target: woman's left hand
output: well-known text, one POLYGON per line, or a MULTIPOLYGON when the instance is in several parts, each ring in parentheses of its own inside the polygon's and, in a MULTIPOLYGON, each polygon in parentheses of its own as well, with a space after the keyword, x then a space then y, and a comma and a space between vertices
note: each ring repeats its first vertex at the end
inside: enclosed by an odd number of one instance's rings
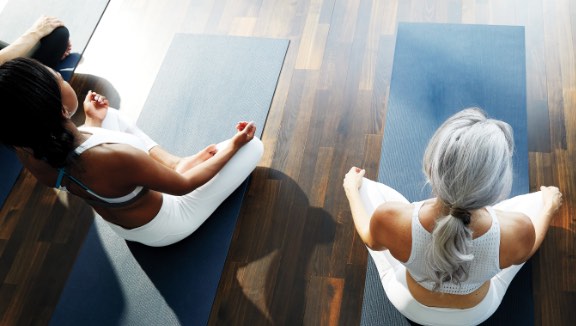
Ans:
POLYGON ((345 176, 343 183, 343 186, 346 191, 354 190, 358 190, 361 187, 363 178, 365 174, 365 170, 357 167, 352 167, 349 171, 345 176))
POLYGON ((237 149, 249 142, 253 139, 255 135, 256 127, 254 122, 240 121, 235 127, 237 132, 232 138, 232 143, 237 149))

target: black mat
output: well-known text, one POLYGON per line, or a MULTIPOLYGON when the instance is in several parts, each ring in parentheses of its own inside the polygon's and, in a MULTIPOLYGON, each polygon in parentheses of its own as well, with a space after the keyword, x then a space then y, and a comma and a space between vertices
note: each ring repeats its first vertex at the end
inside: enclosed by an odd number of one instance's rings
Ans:
MULTIPOLYGON (((64 0, 9 0, 0 13, 0 41, 11 43, 23 33, 42 15, 46 15, 59 17, 66 25, 70 32, 70 37, 73 47, 73 53, 57 67, 64 79, 70 80, 74 70, 78 64, 85 49, 98 23, 110 0, 94 0, 86 1, 64 0)), ((22 169, 22 167, 15 154, 4 147, 0 145, 0 170, 4 174, 0 186, 0 208, 2 207, 22 169)))
MULTIPOLYGON (((449 24, 399 23, 396 43, 388 108, 378 176, 378 180, 396 189, 410 201, 423 200, 431 196, 422 171, 422 158, 427 142, 435 131, 446 118, 465 107, 474 106, 482 107, 490 117, 506 121, 513 127, 516 144, 514 159, 514 180, 512 196, 529 192, 527 139, 526 86, 524 28, 516 26, 463 25, 449 24)), ((509 289, 501 306, 486 323, 492 325, 530 325, 534 323, 530 264, 526 264, 519 273, 509 289)), ((362 325, 398 325, 409 322, 387 301, 375 267, 372 262, 368 266, 362 315, 362 325)))
MULTIPOLYGON (((82 248, 52 319, 51 325, 205 325, 208 320, 247 183, 245 181, 196 232, 179 243, 161 248, 154 248, 124 241, 114 234, 98 216, 82 248)), ((177 34, 172 42, 137 123, 165 148, 182 155, 196 152, 207 145, 229 138, 234 132, 233 127, 238 120, 255 120, 261 136, 289 41, 273 39, 177 34)))

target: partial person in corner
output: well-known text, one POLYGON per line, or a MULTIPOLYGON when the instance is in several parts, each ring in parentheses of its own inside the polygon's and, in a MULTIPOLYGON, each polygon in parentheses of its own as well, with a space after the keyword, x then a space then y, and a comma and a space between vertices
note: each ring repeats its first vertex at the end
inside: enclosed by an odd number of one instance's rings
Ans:
POLYGON ((69 32, 62 21, 56 17, 46 16, 41 16, 36 21, 27 31, 10 44, 0 41, 0 65, 9 60, 19 57, 31 57, 52 68, 56 67, 60 61, 64 59, 70 54, 72 47, 69 37, 69 32))
POLYGON ((35 60, 27 58, 17 58, 0 65, 0 94, 2 105, 8 108, 0 122, 0 143, 14 149, 23 165, 43 184, 64 190, 85 200, 110 226, 122 238, 155 247, 170 245, 191 235, 249 175, 257 165, 263 153, 263 145, 255 135, 256 127, 253 122, 240 121, 235 127, 235 134, 224 142, 209 145, 197 154, 182 158, 168 153, 136 126, 120 116, 118 111, 109 107, 108 102, 102 95, 89 91, 83 103, 86 119, 85 124, 78 127, 69 119, 78 106, 76 93, 59 74, 35 60))
POLYGON ((504 200, 508 197, 512 186, 512 158, 514 147, 512 128, 505 122, 488 118, 479 108, 469 108, 456 113, 444 122, 429 141, 423 160, 423 169, 435 197, 419 202, 411 203, 392 188, 365 178, 363 169, 352 167, 345 177, 343 184, 350 205, 355 227, 375 262, 385 291, 392 304, 407 318, 422 325, 477 325, 489 318, 499 306, 511 281, 524 264, 540 247, 553 217, 561 204, 562 196, 558 188, 541 186, 540 191, 504 200))

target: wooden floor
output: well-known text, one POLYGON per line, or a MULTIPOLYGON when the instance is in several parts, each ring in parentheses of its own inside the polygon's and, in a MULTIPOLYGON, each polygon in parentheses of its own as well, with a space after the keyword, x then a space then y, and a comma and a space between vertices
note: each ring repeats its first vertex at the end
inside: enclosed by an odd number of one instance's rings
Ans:
MULTIPOLYGON (((394 50, 396 25, 399 21, 515 25, 526 25, 530 159, 530 185, 533 190, 542 185, 557 185, 564 194, 565 201, 540 251, 534 258, 534 279, 537 325, 576 325, 576 172, 576 2, 569 0, 262 0, 178 0, 168 1, 112 0, 86 51, 73 83, 82 99, 88 89, 104 92, 116 106, 135 119, 138 115, 174 33, 223 34, 290 39, 290 45, 263 135, 266 154, 255 172, 241 213, 210 320, 210 325, 359 325, 367 253, 356 235, 341 183, 345 172, 353 165, 366 167, 368 177, 376 178, 394 50)), ((28 173, 22 173, 0 214, 0 325, 47 325, 93 215, 85 204, 37 184, 28 173)))

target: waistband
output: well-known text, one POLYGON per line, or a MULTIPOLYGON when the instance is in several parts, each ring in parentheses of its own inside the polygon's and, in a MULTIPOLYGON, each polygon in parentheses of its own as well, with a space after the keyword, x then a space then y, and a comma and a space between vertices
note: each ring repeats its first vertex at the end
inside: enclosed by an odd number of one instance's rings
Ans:
POLYGON ((424 325, 443 325, 448 326, 478 325, 490 317, 497 309, 501 301, 491 282, 488 292, 482 301, 475 307, 464 309, 429 307, 422 304, 415 299, 409 291, 406 279, 406 271, 405 266, 401 265, 392 272, 386 274, 382 281, 386 293, 391 303, 406 317, 416 323, 424 325))

